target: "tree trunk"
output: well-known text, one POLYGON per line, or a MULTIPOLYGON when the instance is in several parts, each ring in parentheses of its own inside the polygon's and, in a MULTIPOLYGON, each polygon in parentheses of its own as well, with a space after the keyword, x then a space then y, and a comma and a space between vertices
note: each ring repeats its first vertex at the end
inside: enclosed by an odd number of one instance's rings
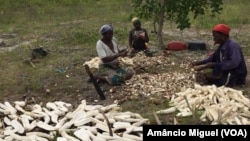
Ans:
POLYGON ((163 17, 161 16, 159 16, 160 20, 159 18, 159 23, 158 30, 157 34, 159 47, 162 49, 164 48, 164 44, 162 36, 163 21, 163 17))
POLYGON ((156 28, 157 20, 154 20, 153 23, 153 29, 154 31, 153 32, 156 36, 157 34, 157 29, 156 28))
POLYGON ((164 7, 166 6, 167 2, 167 0, 162 0, 161 10, 160 10, 158 26, 158 30, 157 34, 159 47, 162 49, 166 48, 165 47, 165 46, 162 36, 162 32, 164 21, 164 16, 165 12, 164 7))

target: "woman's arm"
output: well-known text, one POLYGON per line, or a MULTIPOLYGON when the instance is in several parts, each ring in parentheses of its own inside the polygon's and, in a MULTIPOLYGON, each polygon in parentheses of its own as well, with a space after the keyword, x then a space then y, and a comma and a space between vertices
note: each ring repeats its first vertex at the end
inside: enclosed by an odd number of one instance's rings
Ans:
POLYGON ((144 40, 145 42, 149 42, 149 38, 148 33, 146 29, 144 29, 145 35, 144 40))
POLYGON ((133 47, 132 44, 133 40, 132 33, 132 29, 129 33, 129 47, 132 48, 133 47))
POLYGON ((111 62, 119 57, 125 57, 127 54, 127 50, 125 50, 121 51, 121 52, 111 56, 107 56, 102 58, 102 60, 104 63, 108 63, 111 62))

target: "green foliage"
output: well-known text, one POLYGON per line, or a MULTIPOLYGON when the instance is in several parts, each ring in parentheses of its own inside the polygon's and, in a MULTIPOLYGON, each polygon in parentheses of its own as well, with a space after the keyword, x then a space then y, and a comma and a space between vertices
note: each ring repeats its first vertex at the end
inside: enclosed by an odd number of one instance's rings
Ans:
POLYGON ((189 28, 191 24, 189 15, 192 14, 194 19, 198 17, 200 15, 204 15, 206 11, 206 9, 210 9, 211 11, 211 16, 213 16, 221 11, 222 9, 221 5, 223 4, 222 0, 168 0, 166 1, 166 5, 161 4, 164 0, 161 1, 157 0, 133 0, 133 6, 135 10, 135 11, 134 15, 138 15, 140 17, 147 19, 152 18, 156 21, 158 21, 159 14, 163 12, 164 14, 165 19, 172 21, 173 21, 177 24, 177 28, 181 29, 182 30, 186 28, 189 28))
POLYGON ((135 16, 146 19, 152 19, 154 24, 154 32, 157 33, 158 43, 158 47, 162 48, 163 49, 165 45, 164 44, 163 38, 161 33, 162 33, 164 23, 166 20, 177 23, 176 24, 178 29, 183 30, 190 27, 191 25, 190 19, 190 15, 193 15, 194 20, 195 19, 200 15, 204 15, 208 8, 211 12, 211 16, 214 16, 217 12, 219 14, 222 9, 221 5, 223 4, 222 0, 132 0, 133 5, 134 9, 134 13, 130 16, 135 16), (158 24, 158 28, 156 27, 156 23, 158 24))

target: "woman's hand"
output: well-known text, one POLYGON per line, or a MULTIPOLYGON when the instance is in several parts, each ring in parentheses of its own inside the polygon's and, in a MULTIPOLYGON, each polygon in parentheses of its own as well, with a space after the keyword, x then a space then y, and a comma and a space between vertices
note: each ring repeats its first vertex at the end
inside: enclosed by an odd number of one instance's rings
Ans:
POLYGON ((192 68, 196 71, 198 71, 203 70, 207 68, 207 65, 205 64, 201 65, 197 65, 192 68))
POLYGON ((198 61, 194 61, 190 63, 190 66, 193 67, 198 65, 200 63, 198 61))
POLYGON ((119 56, 123 57, 127 56, 128 51, 126 50, 124 50, 120 52, 119 55, 119 56))
POLYGON ((193 66, 193 69, 196 71, 205 70, 203 69, 213 68, 211 67, 215 66, 216 63, 212 62, 208 62, 208 63, 200 65, 197 65, 193 66))
POLYGON ((139 37, 140 38, 144 40, 145 40, 145 32, 144 32, 140 34, 139 37))

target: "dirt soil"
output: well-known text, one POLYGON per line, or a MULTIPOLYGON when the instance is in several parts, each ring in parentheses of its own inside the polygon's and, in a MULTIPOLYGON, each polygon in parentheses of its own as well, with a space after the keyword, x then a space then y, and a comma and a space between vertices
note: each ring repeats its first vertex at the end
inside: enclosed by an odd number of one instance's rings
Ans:
MULTIPOLYGON (((168 40, 172 41, 174 40, 178 40, 186 42, 204 42, 206 45, 206 49, 205 51, 193 51, 189 50, 179 51, 173 51, 172 50, 171 55, 166 56, 166 58, 171 57, 176 57, 180 59, 175 62, 177 64, 181 62, 183 62, 183 57, 191 59, 195 59, 197 60, 202 59, 205 57, 215 49, 210 46, 213 46, 213 40, 212 42, 211 32, 201 31, 198 32, 192 29, 188 30, 187 30, 181 34, 180 35, 180 31, 176 30, 172 30, 164 33, 168 36, 168 40), (197 56, 197 52, 199 52, 198 54, 202 54, 203 55, 198 55, 197 56)), ((110 97, 117 94, 119 94, 122 90, 123 92, 122 86, 110 86, 103 84, 99 85, 106 97, 106 100, 98 100, 99 98, 95 89, 94 88, 92 83, 87 83, 86 86, 86 90, 88 90, 85 97, 90 101, 94 104, 96 100, 96 104, 109 104, 114 102, 114 99, 110 97)), ((248 30, 243 30, 249 28, 248 26, 240 27, 241 31, 236 29, 231 31, 231 38, 232 38, 241 43, 241 46, 243 50, 247 50, 249 42, 247 38, 250 37, 250 33, 244 32, 248 30)), ((235 87, 235 89, 240 90, 242 90, 245 96, 250 98, 250 75, 248 72, 246 83, 246 85, 237 87, 235 87)), ((153 56, 162 55, 162 50, 152 47, 151 50, 154 51, 158 51, 153 56)), ((247 64, 248 70, 250 70, 250 56, 245 55, 245 59, 247 64)), ((159 68, 155 68, 156 71, 159 68)))
MULTIPOLYGON (((78 105, 79 104, 81 99, 85 99, 90 104, 100 104, 107 105, 112 104, 115 100, 111 97, 111 93, 118 93, 122 90, 122 86, 110 86, 106 84, 101 84, 99 85, 106 98, 105 100, 100 100, 100 99, 94 86, 93 83, 89 82, 88 83, 89 77, 86 73, 84 77, 81 76, 83 80, 84 84, 82 84, 82 88, 80 88, 81 94, 76 94, 78 95, 73 94, 65 96, 64 92, 63 91, 61 92, 53 93, 53 95, 46 95, 43 93, 39 94, 25 95, 15 94, 10 96, 4 99, 13 100, 11 101, 23 100, 25 99, 30 101, 31 102, 45 102, 44 100, 49 98, 50 96, 50 100, 59 100, 64 101, 70 103, 74 105, 78 105), (83 96, 82 93, 83 93, 85 94, 83 96)), ((175 39, 175 37, 181 39, 185 41, 193 40, 197 39, 205 41, 207 44, 211 44, 211 37, 210 33, 201 33, 197 34, 196 32, 185 32, 183 33, 181 38, 176 36, 177 31, 173 31, 164 33, 172 37, 171 38, 175 39), (198 38, 198 37, 202 37, 203 38, 198 38)), ((247 82, 246 86, 238 88, 242 90, 243 90, 247 97, 250 97, 250 86, 249 88, 250 82, 250 75, 248 74, 247 78, 247 82)), ((184 54, 186 58, 188 56, 193 56, 194 51, 186 51, 188 50, 184 51, 173 52, 173 54, 179 55, 183 56, 184 54)), ((248 68, 249 71, 250 69, 250 56, 246 56, 245 55, 248 68)), ((152 48, 157 50, 159 52, 154 55, 162 55, 162 51, 152 47, 152 48)), ((243 47, 246 47, 247 43, 243 41, 243 47)), ((244 33, 249 37, 248 33, 244 33)), ((207 52, 208 53, 210 49, 208 49, 207 52)), ((237 33, 237 31, 234 32, 237 33)), ((0 49, 1 51, 1 46, 0 49)), ((172 56, 167 56, 170 57, 172 56)))

